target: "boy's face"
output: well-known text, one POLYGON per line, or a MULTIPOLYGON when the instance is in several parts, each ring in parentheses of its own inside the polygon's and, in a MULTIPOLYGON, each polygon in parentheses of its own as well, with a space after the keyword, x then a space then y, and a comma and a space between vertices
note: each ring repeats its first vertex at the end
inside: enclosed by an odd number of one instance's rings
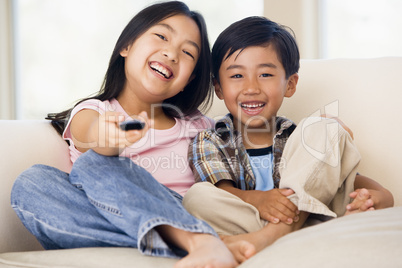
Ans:
POLYGON ((298 75, 294 74, 287 79, 284 68, 278 58, 276 52, 271 45, 266 46, 258 46, 248 47, 242 51, 238 50, 222 63, 219 70, 220 83, 215 82, 215 91, 218 97, 224 100, 226 106, 234 118, 235 127, 238 129, 245 127, 250 128, 266 128, 276 115, 282 103, 284 97, 291 97, 295 92, 298 79, 298 75))

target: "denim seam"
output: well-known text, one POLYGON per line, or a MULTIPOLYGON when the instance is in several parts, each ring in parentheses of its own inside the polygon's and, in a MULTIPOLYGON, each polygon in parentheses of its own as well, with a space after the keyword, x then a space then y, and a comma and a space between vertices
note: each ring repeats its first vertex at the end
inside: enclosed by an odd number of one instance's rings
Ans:
POLYGON ((186 231, 197 233, 201 233, 210 234, 219 237, 211 227, 208 228, 200 222, 197 224, 188 225, 186 224, 178 224, 175 222, 170 221, 166 219, 156 218, 157 219, 152 219, 144 223, 142 227, 139 228, 138 242, 137 246, 141 253, 145 254, 150 253, 150 255, 158 255, 162 252, 164 256, 171 257, 178 257, 172 250, 168 248, 164 249, 160 248, 153 248, 154 241, 152 235, 151 230, 160 225, 167 225, 186 231), (141 245, 145 243, 143 247, 141 245))
POLYGON ((117 216, 122 217, 122 214, 120 210, 116 208, 106 205, 100 202, 93 199, 88 196, 88 199, 91 204, 100 209, 110 213, 117 216))
POLYGON ((55 227, 35 217, 35 214, 32 213, 26 210, 24 210, 20 208, 16 205, 12 205, 13 209, 16 210, 20 211, 23 214, 27 214, 32 215, 33 219, 41 224, 51 230, 55 230, 61 233, 66 233, 71 234, 78 237, 83 237, 89 239, 103 242, 107 243, 121 247, 130 247, 132 248, 134 246, 127 244, 121 244, 117 243, 114 241, 110 241, 102 239, 95 238, 81 234, 69 231, 66 230, 61 228, 55 227))

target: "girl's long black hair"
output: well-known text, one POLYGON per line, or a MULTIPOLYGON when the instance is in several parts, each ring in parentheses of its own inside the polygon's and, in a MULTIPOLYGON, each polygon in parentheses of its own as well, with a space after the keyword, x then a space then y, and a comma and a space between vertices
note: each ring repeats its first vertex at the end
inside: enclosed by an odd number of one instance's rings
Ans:
MULTIPOLYGON (((169 1, 155 4, 145 8, 136 15, 132 19, 123 30, 114 48, 104 80, 100 90, 95 96, 83 99, 77 102, 74 107, 85 100, 92 99, 97 99, 101 101, 109 100, 118 96, 123 89, 126 80, 124 64, 125 60, 120 54, 120 52, 134 42, 137 38, 151 27, 164 19, 177 15, 184 15, 194 20, 198 26, 201 37, 201 50, 199 59, 194 70, 195 78, 185 87, 183 91, 163 102, 163 108, 165 113, 170 116, 177 117, 190 115, 199 109, 204 110, 209 108, 212 100, 211 73, 211 60, 210 49, 205 21, 202 15, 189 9, 187 5, 179 1, 169 1)), ((62 135, 70 115, 73 108, 58 113, 49 113, 46 119, 50 119, 54 128, 62 135)))

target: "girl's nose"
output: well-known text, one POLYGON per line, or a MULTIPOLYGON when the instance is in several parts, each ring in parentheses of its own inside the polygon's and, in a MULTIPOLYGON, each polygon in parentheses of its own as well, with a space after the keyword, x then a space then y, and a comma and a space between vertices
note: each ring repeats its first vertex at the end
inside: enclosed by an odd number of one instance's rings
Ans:
POLYGON ((163 52, 162 52, 164 56, 168 58, 171 61, 175 63, 178 61, 178 54, 176 50, 176 49, 170 47, 166 47, 168 48, 165 48, 163 52))

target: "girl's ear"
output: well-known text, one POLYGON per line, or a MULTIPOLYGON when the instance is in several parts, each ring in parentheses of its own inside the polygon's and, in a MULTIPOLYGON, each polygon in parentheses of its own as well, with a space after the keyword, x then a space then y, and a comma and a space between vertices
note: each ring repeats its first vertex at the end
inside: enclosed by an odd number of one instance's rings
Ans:
MULTIPOLYGON (((196 76, 195 74, 192 74, 188 80, 186 86, 185 87, 189 85, 190 83, 196 76)), ((180 91, 183 92, 185 88, 184 88, 180 91)))
POLYGON ((295 93, 297 84, 298 82, 299 77, 297 73, 296 73, 292 75, 291 75, 288 80, 287 87, 286 91, 284 96, 287 97, 291 97, 295 93))
POLYGON ((130 46, 127 47, 120 51, 120 55, 123 57, 127 57, 128 55, 128 51, 129 53, 130 46))
POLYGON ((220 100, 223 100, 223 96, 224 98, 222 91, 222 89, 219 82, 218 83, 217 79, 213 79, 213 83, 215 91, 215 92, 217 96, 220 100))
POLYGON ((193 73, 190 77, 187 83, 187 86, 194 78, 195 80, 196 75, 193 73))

